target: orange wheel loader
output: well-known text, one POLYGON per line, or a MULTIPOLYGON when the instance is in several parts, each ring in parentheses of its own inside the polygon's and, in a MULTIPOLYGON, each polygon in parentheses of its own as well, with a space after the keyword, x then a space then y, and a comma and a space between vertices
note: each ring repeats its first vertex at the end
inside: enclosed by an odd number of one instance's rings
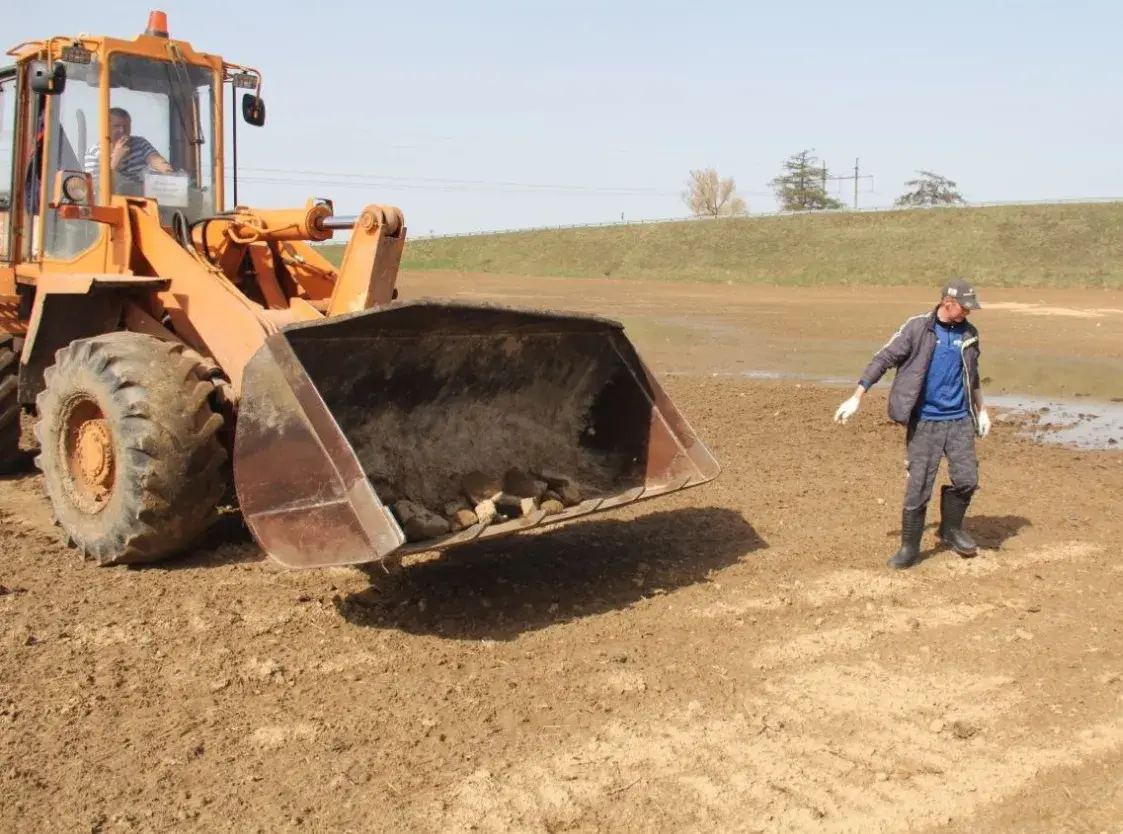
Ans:
POLYGON ((232 167, 224 154, 225 120, 263 126, 262 74, 170 38, 166 14, 151 12, 146 30, 132 38, 60 36, 18 44, 0 73, 3 131, 0 194, 0 466, 12 468, 32 453, 66 543, 100 565, 150 563, 190 549, 230 495, 262 550, 289 568, 396 561, 407 553, 443 549, 548 526, 704 483, 718 475, 719 466, 645 366, 617 322, 594 316, 424 298, 399 300, 396 285, 407 228, 398 208, 370 204, 355 217, 337 216, 329 199, 310 199, 302 208, 260 209, 237 200, 237 130, 232 128, 232 167), (21 451, 21 420, 34 421, 37 450, 21 451), (347 234, 338 265, 317 245, 347 234), (224 174, 231 166, 234 194, 228 208, 224 174))

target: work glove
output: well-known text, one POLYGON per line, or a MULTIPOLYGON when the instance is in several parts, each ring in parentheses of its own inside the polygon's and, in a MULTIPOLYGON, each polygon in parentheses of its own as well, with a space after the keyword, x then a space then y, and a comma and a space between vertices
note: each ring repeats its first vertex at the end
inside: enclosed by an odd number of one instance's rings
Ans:
POLYGON ((845 424, 859 409, 859 401, 856 396, 852 396, 842 403, 837 410, 834 417, 835 422, 841 423, 845 424))
POLYGON ((988 411, 985 408, 980 411, 978 418, 978 432, 980 437, 984 438, 988 435, 991 428, 991 422, 988 411))

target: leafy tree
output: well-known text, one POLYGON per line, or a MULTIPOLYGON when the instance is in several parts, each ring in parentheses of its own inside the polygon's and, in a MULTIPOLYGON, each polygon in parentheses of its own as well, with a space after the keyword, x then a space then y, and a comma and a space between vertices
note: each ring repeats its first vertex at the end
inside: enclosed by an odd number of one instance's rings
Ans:
POLYGON ((957 204, 965 204, 965 200, 957 189, 957 183, 944 177, 928 171, 918 171, 919 178, 909 180, 905 184, 908 190, 896 199, 894 205, 900 207, 916 207, 957 204))
POLYGON ((682 195, 684 201, 694 216, 703 217, 733 216, 747 214, 746 202, 735 194, 735 180, 731 177, 720 179, 715 169, 709 168, 702 170, 691 170, 688 182, 688 186, 682 195))
POLYGON ((830 196, 826 192, 827 169, 814 158, 811 150, 804 150, 789 157, 783 164, 784 173, 768 181, 784 211, 801 211, 842 208, 842 202, 830 196))

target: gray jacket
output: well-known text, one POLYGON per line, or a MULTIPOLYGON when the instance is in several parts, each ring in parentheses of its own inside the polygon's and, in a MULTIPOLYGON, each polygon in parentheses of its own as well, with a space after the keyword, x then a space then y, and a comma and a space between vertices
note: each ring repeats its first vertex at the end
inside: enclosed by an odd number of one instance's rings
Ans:
MULTIPOLYGON (((858 382, 868 390, 891 368, 897 369, 889 394, 888 412, 890 419, 899 424, 908 424, 920 404, 924 389, 929 365, 936 343, 935 328, 937 307, 930 312, 908 319, 885 345, 875 355, 858 382)), ((978 330, 969 321, 961 350, 963 379, 971 419, 978 426, 972 393, 980 389, 979 362, 980 349, 978 330)))

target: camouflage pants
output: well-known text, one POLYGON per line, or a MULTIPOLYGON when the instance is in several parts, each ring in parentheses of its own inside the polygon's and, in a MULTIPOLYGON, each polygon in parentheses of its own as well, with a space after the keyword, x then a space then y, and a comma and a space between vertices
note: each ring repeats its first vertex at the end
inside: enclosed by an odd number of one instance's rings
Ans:
POLYGON ((959 420, 939 421, 914 420, 909 425, 906 438, 907 448, 907 483, 904 505, 905 510, 918 510, 928 505, 942 459, 947 456, 951 484, 964 498, 969 498, 978 487, 978 464, 975 446, 975 428, 971 417, 959 420))

